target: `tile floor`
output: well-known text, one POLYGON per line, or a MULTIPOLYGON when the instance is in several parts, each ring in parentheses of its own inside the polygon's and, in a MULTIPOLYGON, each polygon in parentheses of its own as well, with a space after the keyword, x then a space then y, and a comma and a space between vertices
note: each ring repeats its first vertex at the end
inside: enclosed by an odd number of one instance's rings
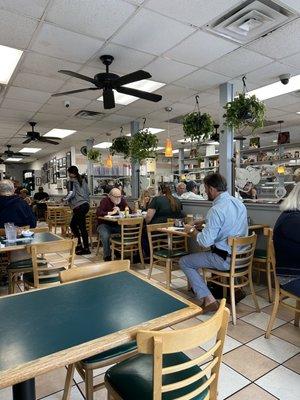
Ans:
MULTIPOLYGON (((237 313, 238 319, 235 327, 230 323, 228 329, 220 375, 218 400, 272 400, 276 399, 287 400, 299 400, 300 386, 300 331, 291 323, 294 317, 288 310, 280 310, 274 326, 273 333, 269 340, 264 339, 264 333, 272 308, 267 299, 267 292, 265 286, 256 286, 256 291, 261 309, 261 313, 256 313, 250 296, 248 296, 237 305, 237 313)), ((66 368, 60 368, 36 378, 37 399, 54 400, 61 400, 66 368)), ((184 297, 191 298, 191 293, 186 290, 186 280, 181 270, 175 270, 173 274, 173 289, 184 297)), ((71 396, 71 400, 81 400, 85 399, 84 383, 78 374, 75 374, 71 396)), ((82 266, 101 261, 93 254, 88 256, 76 256, 75 265, 82 266)), ((207 319, 207 316, 200 316, 175 325, 171 329, 179 329, 196 324, 207 319)), ((154 281, 164 284, 164 277, 163 270, 155 268, 152 277, 154 281)), ((11 388, 0 390, 0 400, 12 400, 11 388)), ((204 350, 210 347, 210 343, 204 343, 201 348, 192 350, 190 355, 194 357, 202 354, 204 350)), ((95 400, 106 400, 106 392, 104 388, 94 394, 95 400)), ((100 381, 103 377, 104 369, 95 371, 96 380, 100 381)), ((51 258, 51 262, 60 262, 60 255, 56 254, 51 258)), ((144 275, 148 273, 148 269, 141 269, 135 265, 136 270, 144 275)), ((6 292, 6 288, 2 287, 0 292, 3 296, 6 292)))

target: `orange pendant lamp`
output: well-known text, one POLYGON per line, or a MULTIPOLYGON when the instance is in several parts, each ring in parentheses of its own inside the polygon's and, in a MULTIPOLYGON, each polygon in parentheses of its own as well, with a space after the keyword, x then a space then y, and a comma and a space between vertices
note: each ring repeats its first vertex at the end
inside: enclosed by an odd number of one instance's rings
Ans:
MULTIPOLYGON (((173 147, 172 142, 170 138, 169 121, 169 116, 168 119, 168 138, 166 139, 165 152, 165 157, 171 158, 172 156, 173 158, 173 147)), ((172 107, 165 107, 165 111, 170 115, 171 110, 172 112, 172 107)))
POLYGON ((108 168, 112 168, 113 165, 112 156, 113 155, 109 154, 106 159, 105 162, 105 166, 108 168))

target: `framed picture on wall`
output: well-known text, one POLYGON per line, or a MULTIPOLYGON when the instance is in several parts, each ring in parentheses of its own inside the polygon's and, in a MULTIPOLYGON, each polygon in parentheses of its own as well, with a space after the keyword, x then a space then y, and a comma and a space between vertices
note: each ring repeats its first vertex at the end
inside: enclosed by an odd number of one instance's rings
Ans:
POLYGON ((65 178, 67 177, 66 170, 66 169, 67 168, 63 167, 59 169, 59 177, 61 178, 65 178))
POLYGON ((50 183, 50 170, 47 170, 46 179, 46 183, 50 183))
POLYGON ((55 173, 53 173, 52 179, 52 183, 55 184, 57 183, 57 174, 55 173))
POLYGON ((65 166, 66 166, 66 157, 63 157, 62 160, 62 165, 65 166))
POLYGON ((42 181, 41 177, 37 177, 36 176, 35 181, 36 186, 41 186, 42 182, 42 181))
POLYGON ((71 165, 71 152, 67 152, 66 155, 66 168, 68 169, 71 165))
POLYGON ((61 158, 59 159, 58 160, 58 167, 62 167, 62 158, 61 158))

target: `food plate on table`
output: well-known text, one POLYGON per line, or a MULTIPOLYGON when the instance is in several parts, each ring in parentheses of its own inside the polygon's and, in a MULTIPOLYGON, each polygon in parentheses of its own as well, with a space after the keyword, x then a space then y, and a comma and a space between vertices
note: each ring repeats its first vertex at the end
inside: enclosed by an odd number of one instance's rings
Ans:
POLYGON ((29 230, 25 230, 21 232, 22 236, 28 238, 28 237, 32 237, 34 234, 34 232, 29 230))

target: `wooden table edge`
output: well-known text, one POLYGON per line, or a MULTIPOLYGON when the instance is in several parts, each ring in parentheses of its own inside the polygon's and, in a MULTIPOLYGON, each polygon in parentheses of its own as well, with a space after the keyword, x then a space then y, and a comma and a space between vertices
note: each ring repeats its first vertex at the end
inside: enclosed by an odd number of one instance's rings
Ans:
MULTIPOLYGON (((127 342, 135 338, 138 331, 143 329, 152 330, 162 329, 171 325, 176 324, 185 320, 199 315, 202 311, 200 307, 184 298, 166 289, 135 272, 130 270, 129 273, 141 279, 163 291, 189 306, 171 313, 123 330, 105 336, 58 352, 51 355, 45 356, 33 361, 28 362, 0 373, 0 389, 19 383, 50 371, 67 365, 110 349, 127 342)), ((25 295, 30 293, 20 293, 11 295, 25 295)), ((50 287, 36 290, 47 290, 52 288, 50 287)), ((68 282, 61 285, 67 285, 75 282, 68 282)), ((84 279, 84 280, 97 278, 97 277, 84 279)))

